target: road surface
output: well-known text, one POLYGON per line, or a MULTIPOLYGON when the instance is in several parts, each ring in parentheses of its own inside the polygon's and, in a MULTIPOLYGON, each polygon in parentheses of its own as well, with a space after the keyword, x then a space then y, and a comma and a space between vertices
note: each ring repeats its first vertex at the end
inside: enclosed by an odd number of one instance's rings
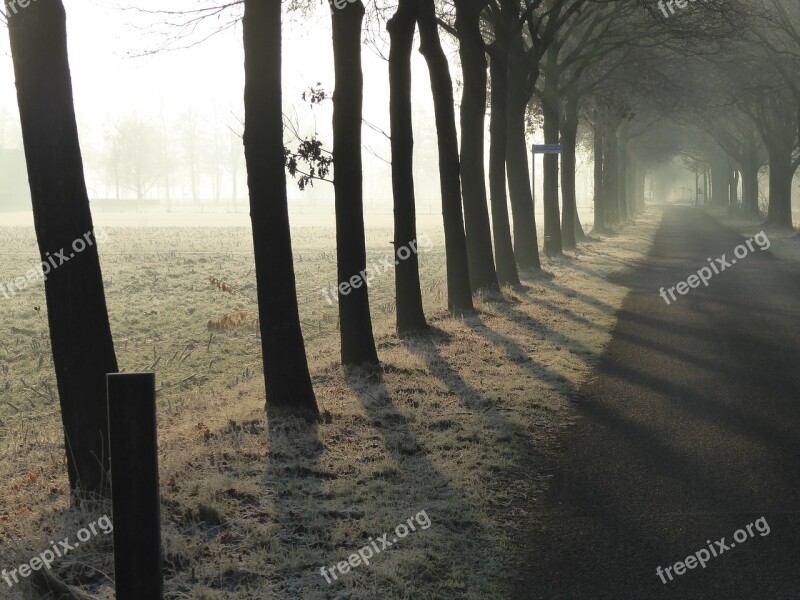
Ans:
POLYGON ((754 243, 754 251, 733 263, 734 250, 745 239, 692 207, 667 207, 648 258, 634 271, 619 279, 629 289, 609 346, 591 380, 581 389, 577 403, 580 419, 568 429, 555 468, 552 488, 527 527, 529 543, 515 598, 554 600, 651 599, 800 600, 800 267, 777 259, 754 243), (667 304, 658 293, 695 273, 724 254, 728 267, 688 292, 667 304))

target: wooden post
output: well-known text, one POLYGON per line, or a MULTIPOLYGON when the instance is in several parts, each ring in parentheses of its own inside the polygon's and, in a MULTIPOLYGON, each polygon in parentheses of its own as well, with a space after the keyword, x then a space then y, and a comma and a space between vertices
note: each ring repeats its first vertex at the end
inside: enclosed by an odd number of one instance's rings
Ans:
POLYGON ((536 194, 535 171, 535 155, 536 155, 534 146, 532 146, 531 149, 532 164, 531 165, 531 180, 532 200, 533 210, 535 219, 535 198, 536 194))
POLYGON ((155 377, 154 373, 134 374, 107 374, 110 449, 116 595, 117 600, 163 600, 163 587, 160 524, 160 500, 158 476, 155 377))

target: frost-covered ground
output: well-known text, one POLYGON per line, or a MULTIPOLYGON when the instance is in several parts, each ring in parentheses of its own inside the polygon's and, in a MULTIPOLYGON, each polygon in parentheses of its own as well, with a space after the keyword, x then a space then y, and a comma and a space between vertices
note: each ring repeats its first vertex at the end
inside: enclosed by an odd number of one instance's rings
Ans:
MULTIPOLYGON (((561 429, 575 416, 569 400, 604 349, 626 290, 608 281, 610 276, 633 266, 648 250, 661 214, 654 208, 617 234, 582 245, 578 252, 544 263, 544 273, 523 273, 523 286, 483 297, 474 316, 456 319, 446 313, 443 242, 438 218, 422 217, 419 231, 430 236, 434 249, 421 257, 424 300, 434 333, 400 340, 393 334, 393 274, 374 279, 370 296, 382 369, 346 373, 339 367, 335 307, 329 306, 318 291, 335 283, 334 228, 293 218, 297 276, 311 370, 325 421, 310 427, 294 420, 266 423, 256 333, 243 327, 226 335, 207 331, 208 319, 236 311, 253 311, 252 243, 247 228, 235 222, 213 228, 147 220, 124 227, 106 214, 97 216, 110 236, 101 251, 112 329, 121 366, 129 371, 153 368, 158 377, 160 453, 167 598, 500 598, 515 563, 515 523, 545 487, 548 477, 544 465, 561 429), (431 522, 330 585, 319 573, 424 510, 431 522), (208 277, 219 278, 242 292, 236 298, 210 287, 208 277)), ((55 535, 65 536, 92 520, 67 510, 66 485, 56 403, 48 397, 54 383, 44 317, 32 307, 44 305, 41 284, 2 305, 0 331, 7 332, 0 354, 0 472, 5 488, 0 507, 0 568, 14 567, 42 550, 55 535)), ((103 537, 53 566, 58 577, 107 597, 112 568, 109 540, 103 537)), ((0 227, 0 281, 36 256, 30 227, 0 227)), ((391 220, 368 224, 367 237, 370 261, 391 252, 391 220)))

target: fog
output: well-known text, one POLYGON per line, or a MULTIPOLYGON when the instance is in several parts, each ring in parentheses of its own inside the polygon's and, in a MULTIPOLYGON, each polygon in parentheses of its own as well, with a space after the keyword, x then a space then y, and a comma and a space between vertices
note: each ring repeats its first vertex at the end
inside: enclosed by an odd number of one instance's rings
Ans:
MULTIPOLYGON (((224 18, 204 20, 186 34, 186 16, 159 13, 164 4, 150 0, 130 4, 113 0, 66 0, 69 51, 76 110, 90 200, 97 214, 132 210, 159 213, 181 209, 181 213, 243 213, 229 222, 247 225, 247 186, 241 138, 243 113, 242 100, 244 80, 240 11, 234 8, 224 12, 224 18), (145 182, 137 186, 136 175, 142 174, 145 182), (115 156, 115 143, 123 147, 115 156)), ((333 88, 333 62, 329 8, 322 3, 306 11, 285 11, 283 95, 287 147, 296 146, 297 136, 317 135, 329 151, 332 141, 330 99, 312 107, 301 95, 317 85, 331 95, 333 88)), ((391 212, 389 121, 386 109, 389 101, 387 43, 375 38, 364 45, 363 70, 365 74, 363 143, 365 214, 380 216, 391 212)), ((17 213, 3 217, 6 224, 32 223, 26 182, 13 71, 7 37, 3 36, 0 66, 0 172, 12 194, 0 198, 0 211, 17 213)), ((420 37, 416 36, 412 56, 416 186, 419 214, 441 214, 436 134, 427 68, 418 51, 420 37)), ((318 213, 320 223, 333 215, 333 185, 320 180, 302 192, 290 178, 288 189, 292 214, 318 213)), ((586 152, 579 154, 577 183, 579 212, 583 218, 591 217, 591 157, 586 152)), ((537 156, 537 215, 543 216, 541 156, 537 156)), ((183 0, 171 3, 168 11, 190 10, 209 3, 183 0)), ((452 39, 444 38, 446 52, 455 60, 457 51, 452 39)), ((461 93, 460 74, 452 62, 457 97, 461 93)), ((542 142, 542 132, 536 129, 529 142, 542 142)), ((191 222, 182 218, 162 221, 179 225, 191 222)), ((487 121, 485 152, 487 169, 489 141, 487 121)))

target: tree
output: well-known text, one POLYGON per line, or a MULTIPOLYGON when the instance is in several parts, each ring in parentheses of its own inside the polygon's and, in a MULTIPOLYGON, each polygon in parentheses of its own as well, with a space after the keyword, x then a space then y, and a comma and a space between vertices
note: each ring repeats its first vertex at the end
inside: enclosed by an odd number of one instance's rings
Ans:
POLYGON ((420 51, 428 65, 433 98, 439 151, 439 168, 446 251, 448 291, 448 308, 453 311, 473 311, 473 306, 471 294, 460 181, 460 167, 455 116, 453 88, 447 60, 441 45, 435 11, 434 0, 419 0, 417 13, 420 35, 420 51))
POLYGON ((225 148, 224 154, 226 159, 224 165, 225 169, 229 175, 230 179, 230 184, 231 202, 234 207, 238 204, 239 194, 239 177, 242 165, 242 136, 238 133, 237 126, 231 119, 227 126, 227 135, 223 140, 225 148))
POLYGON ((387 22, 387 29, 390 36, 389 69, 392 172, 392 184, 394 203, 394 236, 396 284, 397 330, 399 334, 427 328, 422 302, 417 252, 415 200, 413 170, 413 146, 411 91, 411 54, 416 21, 416 0, 400 0, 394 16, 387 22), (408 256, 401 256, 400 252, 405 247, 408 256))
POLYGON ((196 205, 200 200, 200 184, 199 175, 201 167, 201 162, 205 141, 201 130, 198 115, 191 106, 182 115, 179 122, 179 141, 182 147, 183 157, 187 164, 192 201, 196 205))
POLYGON ((247 168, 255 257, 257 286, 267 408, 316 418, 318 410, 311 382, 300 324, 293 263, 284 162, 281 68, 281 3, 258 0, 244 0, 243 31, 246 81, 244 97, 245 113, 244 145, 247 168))
POLYGON ((764 82, 764 92, 755 110, 749 113, 761 135, 769 155, 770 173, 770 189, 767 225, 784 228, 793 228, 791 204, 792 180, 800 164, 800 16, 796 4, 782 0, 761 0, 765 10, 758 13, 759 19, 754 19, 752 31, 759 40, 768 60, 763 61, 758 73, 772 73, 780 78, 781 86, 769 86, 769 82, 764 82))
POLYGON ((563 207, 561 229, 562 243, 565 248, 575 248, 577 244, 575 232, 580 226, 576 219, 577 208, 576 185, 575 177, 578 128, 579 124, 579 97, 577 88, 573 87, 567 91, 564 100, 564 113, 561 122, 562 155, 561 176, 561 183, 563 207))
MULTIPOLYGON (((545 252, 548 256, 559 255, 563 252, 560 224, 558 180, 559 166, 558 154, 545 154, 543 158, 543 198, 545 225, 545 252)), ((558 58, 559 46, 554 43, 549 46, 546 56, 545 78, 541 96, 544 121, 544 139, 546 144, 555 144, 559 142, 560 127, 559 118, 560 103, 558 93, 559 83, 558 58)))
POLYGON ((593 118, 591 123, 593 138, 593 210, 594 222, 593 233, 605 233, 608 231, 607 226, 607 214, 604 198, 603 190, 604 142, 603 137, 604 133, 602 124, 597 122, 596 114, 596 110, 592 111, 593 118))
POLYGON ((506 167, 513 224, 514 252, 519 268, 529 268, 537 270, 541 268, 531 185, 531 176, 528 167, 529 148, 526 139, 526 113, 538 73, 538 67, 533 73, 528 70, 527 65, 529 58, 526 54, 535 52, 538 47, 534 45, 526 51, 521 34, 512 40, 509 58, 506 167))
POLYGON ((796 104, 784 90, 773 90, 773 93, 763 95, 751 116, 761 135, 769 156, 769 202, 766 224, 783 228, 793 228, 791 206, 792 180, 800 162, 800 156, 797 152, 798 146, 798 114, 795 110, 796 104))
MULTIPOLYGON (((553 0, 537 18, 533 13, 528 21, 530 34, 539 46, 539 51, 530 57, 537 62, 530 67, 537 73, 544 72, 544 82, 538 90, 534 87, 541 101, 544 139, 546 144, 558 144, 560 136, 560 113, 561 109, 560 86, 562 70, 559 64, 559 53, 569 37, 576 22, 580 22, 580 12, 589 0, 553 0)), ((559 176, 559 154, 545 154, 543 158, 543 201, 545 222, 544 227, 545 238, 544 251, 549 256, 562 254, 563 248, 560 221, 558 184, 559 176)), ((574 208, 570 207, 569 219, 574 219, 574 208)))
POLYGON ((485 46, 480 27, 480 16, 488 0, 455 0, 456 15, 455 30, 458 40, 462 68, 463 88, 460 119, 461 125, 461 176, 470 278, 473 292, 483 288, 497 288, 498 282, 492 251, 491 231, 487 208, 486 185, 484 165, 484 136, 487 80, 486 69, 485 46))
POLYGON ((9 10, 8 25, 24 145, 32 198, 35 228, 42 264, 47 264, 51 254, 58 257, 59 265, 47 274, 45 289, 49 327, 64 430, 70 488, 76 494, 107 494, 109 461, 106 374, 118 372, 104 293, 102 276, 87 193, 75 114, 66 38, 66 14, 61 0, 48 0, 31 4, 22 10, 9 10), (63 257, 80 247, 80 241, 85 248, 73 257, 63 257))
POLYGON ((106 139, 111 147, 109 164, 116 184, 133 192, 139 201, 143 200, 152 187, 159 182, 165 170, 163 156, 164 139, 156 127, 136 114, 116 121, 106 139))
POLYGON ((499 284, 519 285, 519 280, 511 236, 506 189, 506 162, 508 139, 508 94, 509 44, 521 33, 517 25, 520 4, 515 0, 501 0, 498 7, 493 7, 495 40, 486 48, 490 59, 491 97, 489 171, 490 198, 497 273, 499 284))
POLYGON ((556 80, 559 86, 558 92, 561 102, 560 126, 562 149, 562 163, 560 173, 563 209, 561 215, 561 236, 563 248, 574 248, 578 240, 586 238, 578 217, 575 179, 577 141, 580 122, 580 108, 582 100, 604 82, 608 80, 624 61, 626 53, 619 56, 618 49, 634 42, 640 29, 631 17, 636 5, 617 2, 589 4, 571 18, 567 28, 561 35, 563 42, 554 46, 559 49, 560 59, 555 67, 558 73, 556 80))
POLYGON ((356 0, 340 9, 331 4, 335 82, 333 101, 333 152, 337 253, 337 270, 339 285, 339 305, 342 363, 346 366, 378 364, 378 360, 369 309, 368 287, 357 283, 365 281, 366 267, 366 254, 363 209, 363 189, 361 143, 362 136, 363 78, 361 66, 361 29, 365 6, 360 0, 356 0))

